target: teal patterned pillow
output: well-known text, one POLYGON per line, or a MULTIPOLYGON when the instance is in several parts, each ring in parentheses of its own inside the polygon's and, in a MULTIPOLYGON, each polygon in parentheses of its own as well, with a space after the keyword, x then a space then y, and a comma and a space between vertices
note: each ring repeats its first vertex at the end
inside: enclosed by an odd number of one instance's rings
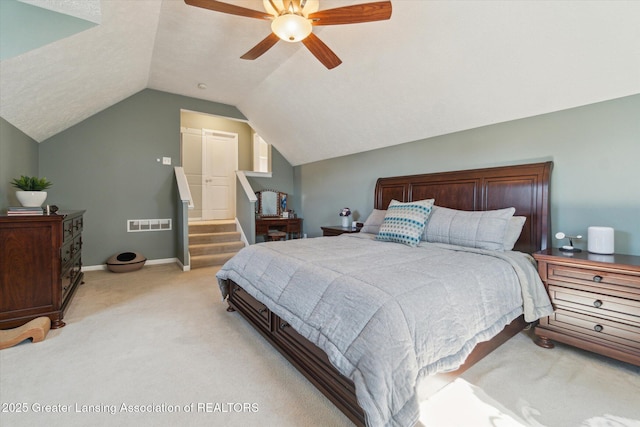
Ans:
POLYGON ((434 199, 426 199, 424 200, 403 203, 396 200, 392 200, 388 207, 383 221, 381 225, 376 239, 382 241, 390 241, 405 244, 414 247, 419 244, 427 221, 431 212, 434 203, 434 199))

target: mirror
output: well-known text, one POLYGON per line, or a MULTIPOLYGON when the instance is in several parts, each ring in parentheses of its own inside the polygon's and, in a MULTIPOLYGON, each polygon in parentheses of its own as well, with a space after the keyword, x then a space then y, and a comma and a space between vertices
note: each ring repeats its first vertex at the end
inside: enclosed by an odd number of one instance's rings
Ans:
POLYGON ((256 204, 256 215, 262 217, 281 217, 282 212, 286 212, 287 194, 273 190, 262 190, 262 191, 255 192, 258 200, 256 204))

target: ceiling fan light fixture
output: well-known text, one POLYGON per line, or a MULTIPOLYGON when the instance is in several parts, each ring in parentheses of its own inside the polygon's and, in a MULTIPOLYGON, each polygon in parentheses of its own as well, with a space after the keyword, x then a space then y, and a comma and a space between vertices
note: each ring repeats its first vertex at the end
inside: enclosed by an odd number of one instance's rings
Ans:
POLYGON ((290 1, 276 0, 263 0, 263 5, 266 11, 274 16, 280 15, 282 11, 289 10, 293 8, 295 13, 300 14, 306 17, 310 14, 319 11, 319 0, 303 0, 296 4, 290 1))
POLYGON ((272 22, 271 27, 273 32, 281 39, 288 42, 298 42, 306 38, 312 31, 312 25, 310 20, 302 16, 295 14, 288 13, 276 17, 272 22))

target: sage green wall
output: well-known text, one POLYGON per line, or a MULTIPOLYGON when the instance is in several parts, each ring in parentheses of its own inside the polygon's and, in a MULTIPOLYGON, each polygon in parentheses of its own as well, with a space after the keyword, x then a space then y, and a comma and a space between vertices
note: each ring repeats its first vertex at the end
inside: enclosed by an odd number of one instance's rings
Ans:
POLYGON ((53 181, 54 185, 49 192, 48 203, 67 209, 86 209, 83 238, 83 263, 88 266, 104 264, 108 257, 120 251, 128 250, 141 252, 149 259, 169 259, 177 256, 177 193, 173 167, 178 164, 180 156, 180 141, 181 109, 246 120, 235 107, 146 89, 54 136, 39 144, 39 172, 53 181), (126 219, 173 218, 174 231, 126 233, 126 219), (161 165, 156 159, 170 156, 174 162, 171 166, 161 165))
POLYGON ((13 179, 21 175, 34 176, 38 176, 38 143, 34 140, 12 125, 4 119, 0 118, 0 211, 4 211, 7 207, 20 205, 15 196, 15 189, 10 183, 13 179))
POLYGON ((293 172, 293 168, 289 162, 285 159, 275 147, 272 147, 271 153, 272 171, 272 178, 251 177, 247 177, 254 191, 266 189, 271 189, 286 193, 288 193, 287 203, 288 209, 292 209, 296 210, 296 194, 294 194, 293 172))
POLYGON ((299 191, 305 222, 305 232, 311 237, 321 235, 321 225, 339 224, 338 212, 345 205, 355 210, 355 218, 364 221, 372 209, 374 185, 378 177, 393 176, 497 166, 553 160, 554 165, 551 188, 552 232, 562 231, 568 234, 582 234, 586 239, 575 243, 579 247, 586 248, 587 227, 591 225, 612 226, 615 230, 615 252, 640 255, 640 94, 610 101, 427 139, 386 148, 295 167, 295 184, 299 191))

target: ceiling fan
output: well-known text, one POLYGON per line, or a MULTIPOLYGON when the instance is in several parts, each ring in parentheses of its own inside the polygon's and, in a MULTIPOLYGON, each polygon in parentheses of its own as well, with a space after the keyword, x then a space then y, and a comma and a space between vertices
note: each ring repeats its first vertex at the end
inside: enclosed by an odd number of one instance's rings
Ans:
POLYGON ((265 12, 255 10, 215 0, 183 0, 189 5, 224 13, 247 17, 272 21, 271 25, 272 33, 241 57, 242 59, 253 60, 259 57, 281 40, 289 42, 302 42, 307 48, 322 64, 331 69, 343 63, 334 52, 311 31, 313 26, 360 23, 390 19, 392 10, 390 1, 373 2, 341 7, 319 11, 319 0, 263 0, 265 12))

